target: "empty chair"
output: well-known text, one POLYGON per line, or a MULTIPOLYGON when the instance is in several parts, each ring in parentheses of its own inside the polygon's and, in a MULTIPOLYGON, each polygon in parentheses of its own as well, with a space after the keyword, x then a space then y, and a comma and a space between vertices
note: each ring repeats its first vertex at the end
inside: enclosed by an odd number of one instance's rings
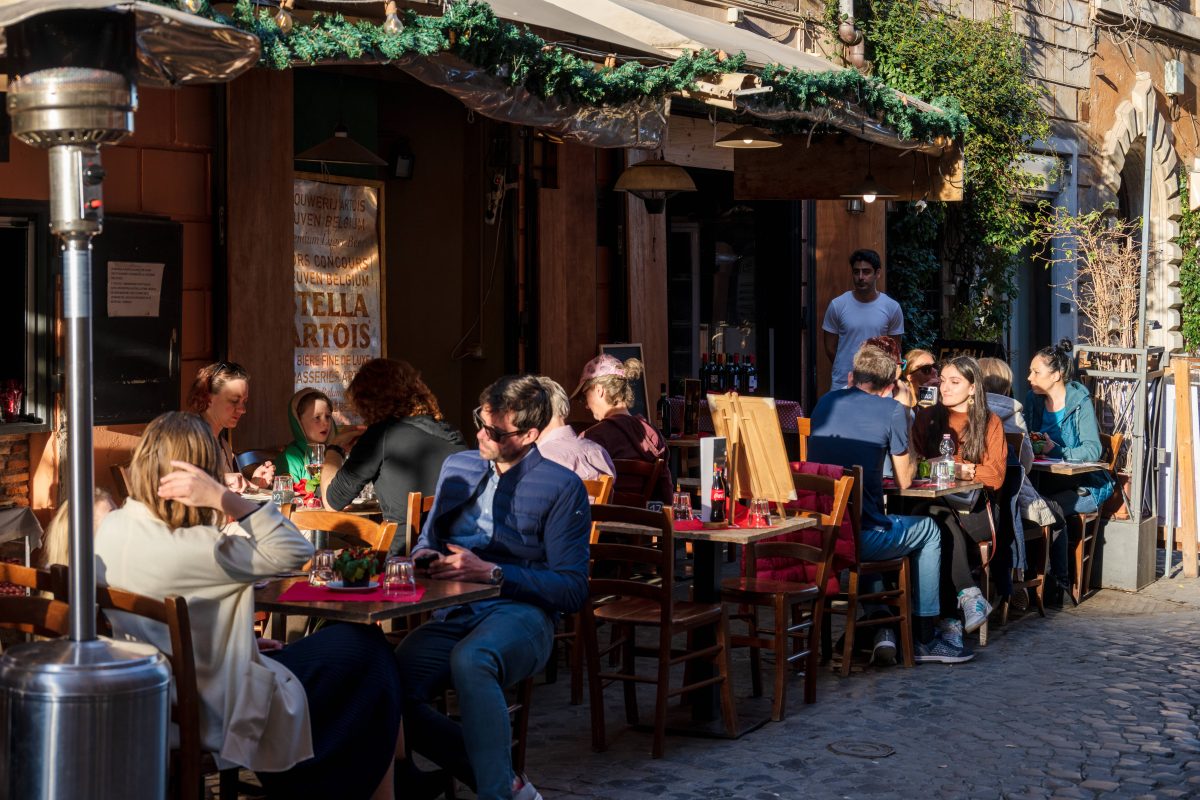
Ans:
POLYGON ((375 522, 360 516, 344 512, 317 510, 301 510, 291 513, 291 521, 302 530, 313 530, 331 533, 353 546, 365 547, 386 553, 390 548, 397 529, 397 522, 375 522))

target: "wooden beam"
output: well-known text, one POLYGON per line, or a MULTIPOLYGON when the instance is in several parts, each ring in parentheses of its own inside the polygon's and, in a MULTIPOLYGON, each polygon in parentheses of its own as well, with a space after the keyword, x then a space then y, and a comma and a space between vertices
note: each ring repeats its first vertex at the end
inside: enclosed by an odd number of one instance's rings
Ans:
MULTIPOLYGON (((1178 476, 1178 486, 1180 498, 1179 514, 1181 523, 1179 535, 1183 545, 1183 577, 1194 578, 1200 576, 1200 566, 1198 562, 1196 488, 1196 463, 1193 448, 1190 376, 1192 368, 1200 365, 1200 359, 1176 357, 1172 362, 1175 383, 1176 457, 1175 471, 1178 476)), ((1170 555, 1168 553, 1168 573, 1170 555)))
POLYGON ((732 172, 734 168, 734 149, 715 147, 714 140, 731 132, 738 127, 730 123, 717 123, 715 137, 713 124, 708 119, 674 116, 670 117, 664 155, 666 159, 685 167, 719 170, 732 172))
POLYGON ((819 134, 810 138, 802 135, 778 136, 784 146, 767 150, 735 150, 735 197, 739 200, 793 199, 838 199, 864 181, 870 160, 870 171, 878 183, 896 192, 902 200, 930 200, 957 201, 962 199, 963 165, 961 149, 949 148, 940 159, 915 151, 905 151, 872 144, 849 134, 819 134))
MULTIPOLYGON (((657 399, 659 384, 668 382, 667 251, 666 213, 648 214, 642 200, 630 195, 626 199, 628 295, 630 342, 642 343, 646 371, 645 380, 651 404, 657 399)), ((627 150, 627 164, 631 165, 650 157, 645 151, 627 150)))

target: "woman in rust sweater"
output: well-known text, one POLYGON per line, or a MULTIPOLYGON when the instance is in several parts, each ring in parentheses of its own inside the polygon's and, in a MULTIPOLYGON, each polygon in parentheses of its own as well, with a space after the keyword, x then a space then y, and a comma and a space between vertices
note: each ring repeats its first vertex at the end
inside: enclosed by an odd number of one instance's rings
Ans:
MULTIPOLYGON (((982 483, 987 491, 998 492, 1005 480, 1007 448, 1001 420, 988 410, 981 370, 973 357, 959 356, 946 363, 941 370, 940 402, 935 406, 918 409, 911 438, 915 450, 923 458, 937 458, 943 435, 949 435, 953 443, 957 478, 982 483)), ((969 554, 978 551, 978 543, 991 539, 994 522, 989 518, 985 492, 947 496, 946 501, 932 503, 925 511, 937 521, 943 532, 943 587, 953 586, 957 593, 957 606, 963 611, 965 631, 972 632, 982 625, 991 609, 971 576, 969 554)), ((944 595, 943 612, 954 603, 944 595)))

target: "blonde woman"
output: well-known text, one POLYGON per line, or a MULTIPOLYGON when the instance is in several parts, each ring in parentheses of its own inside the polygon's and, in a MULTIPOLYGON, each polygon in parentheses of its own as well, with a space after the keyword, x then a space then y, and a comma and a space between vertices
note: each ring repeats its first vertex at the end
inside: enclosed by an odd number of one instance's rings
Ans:
MULTIPOLYGON (((400 686, 397 668, 389 646, 377 626, 332 625, 287 647, 253 637, 254 582, 299 568, 312 556, 312 546, 271 503, 259 506, 222 485, 218 444, 207 422, 194 414, 171 412, 151 421, 132 457, 127 504, 106 516, 95 539, 99 583, 157 598, 181 594, 189 604, 201 713, 201 736, 206 749, 217 754, 220 767, 238 765, 255 771, 270 797, 392 798, 392 768, 399 731, 400 686)), ((113 611, 111 615, 115 636, 148 642, 164 650, 171 646, 166 627, 144 618, 113 611)))
POLYGON ((583 432, 580 436, 601 445, 613 460, 624 459, 647 461, 664 460, 664 468, 657 487, 652 497, 665 503, 671 503, 673 481, 666 463, 668 459, 667 446, 660 433, 643 417, 631 413, 630 409, 634 402, 633 381, 643 376, 644 370, 641 360, 632 358, 622 362, 610 355, 603 353, 587 363, 572 397, 582 393, 585 403, 598 423, 583 432))
MULTIPOLYGON (((940 382, 939 369, 934 356, 931 352, 923 349, 912 349, 905 355, 902 378, 909 391, 906 399, 910 407, 914 407, 920 403, 919 393, 921 389, 927 386, 938 386, 940 382)), ((927 401, 926 405, 932 405, 927 401)))
MULTIPOLYGON (((69 566, 70 543, 68 517, 68 500, 63 500, 59 505, 44 533, 35 561, 39 567, 46 568, 53 564, 65 565, 69 566)), ((105 516, 118 507, 111 495, 104 489, 97 486, 94 490, 94 508, 93 523, 97 531, 105 516)))

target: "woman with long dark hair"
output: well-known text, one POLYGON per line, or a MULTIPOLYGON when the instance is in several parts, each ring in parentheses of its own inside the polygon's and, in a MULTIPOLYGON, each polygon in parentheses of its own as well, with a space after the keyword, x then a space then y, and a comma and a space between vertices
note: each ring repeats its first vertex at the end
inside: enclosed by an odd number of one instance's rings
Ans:
MULTIPOLYGON (((1032 358, 1028 381, 1031 386, 1024 405, 1027 424, 1036 453, 1070 462, 1098 461, 1102 454, 1098 423, 1087 388, 1071 378, 1073 343, 1064 338, 1056 345, 1043 348, 1032 358)), ((1106 469, 1077 476, 1044 475, 1038 482, 1038 489, 1056 519, 1052 527, 1051 570, 1057 585, 1051 589, 1051 604, 1061 604, 1061 589, 1070 585, 1067 562, 1068 540, 1064 535, 1066 516, 1097 511, 1114 491, 1114 481, 1106 469)))
MULTIPOLYGON (((917 453, 925 459, 937 458, 943 437, 948 435, 953 445, 957 477, 967 481, 979 481, 987 490, 998 491, 1003 484, 1006 470, 1007 447, 1000 419, 988 410, 980 367, 973 357, 959 356, 942 365, 940 403, 917 411, 912 438, 917 453)), ((957 606, 963 611, 965 631, 972 632, 983 624, 991 608, 971 576, 969 553, 978 550, 978 543, 991 538, 994 522, 989 518, 984 493, 953 496, 944 503, 931 504, 926 512, 936 519, 943 532, 943 572, 949 571, 948 579, 944 576, 942 587, 953 586, 957 593, 957 606)), ((954 600, 943 596, 943 608, 954 605, 954 600)), ((953 637, 956 632, 943 630, 944 635, 953 637)))

